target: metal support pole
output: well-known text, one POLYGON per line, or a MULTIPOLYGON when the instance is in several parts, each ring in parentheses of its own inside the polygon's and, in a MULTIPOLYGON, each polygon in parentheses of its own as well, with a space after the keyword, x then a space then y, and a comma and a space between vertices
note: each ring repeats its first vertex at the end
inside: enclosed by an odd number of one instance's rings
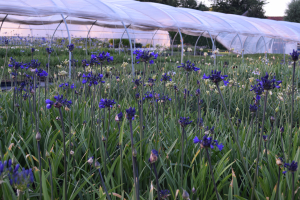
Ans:
MULTIPOLYGON (((61 20, 54 32, 50 41, 50 48, 52 46, 52 42, 55 34, 58 28, 61 24, 63 21, 64 20, 61 20)), ((67 17, 66 16, 66 18, 67 18, 67 17)))
POLYGON ((88 55, 87 52, 87 43, 88 37, 93 26, 97 21, 96 19, 95 23, 94 21, 90 28, 87 35, 86 40, 86 57, 88 55))
MULTIPOLYGON (((71 39, 69 31, 68 26, 64 17, 62 13, 61 15, 62 17, 66 27, 68 35, 69 41, 69 46, 71 43, 71 39)), ((71 56, 71 53, 69 50, 69 79, 71 79, 71 58, 72 60, 71 56)))
POLYGON ((7 13, 6 15, 3 19, 0 27, 0 32, 1 30, 2 26, 8 15, 7 13))
POLYGON ((174 41, 178 33, 179 32, 177 32, 174 37, 172 41, 171 48, 172 46, 172 51, 171 55, 173 56, 173 47, 174 41))
POLYGON ((194 52, 194 57, 196 53, 196 47, 199 40, 205 31, 197 38, 195 45, 194 52))
POLYGON ((154 42, 153 41, 154 37, 158 31, 160 29, 157 29, 152 38, 150 43, 152 46, 152 41, 153 43, 153 48, 154 46, 154 42))
POLYGON ((178 31, 180 35, 181 41, 181 63, 183 63, 183 38, 180 30, 178 27, 178 31))
MULTIPOLYGON (((120 44, 121 46, 123 36, 126 31, 126 28, 120 38, 119 47, 119 56, 120 54, 120 44)), ((127 27, 128 29, 131 25, 131 24, 127 27)))

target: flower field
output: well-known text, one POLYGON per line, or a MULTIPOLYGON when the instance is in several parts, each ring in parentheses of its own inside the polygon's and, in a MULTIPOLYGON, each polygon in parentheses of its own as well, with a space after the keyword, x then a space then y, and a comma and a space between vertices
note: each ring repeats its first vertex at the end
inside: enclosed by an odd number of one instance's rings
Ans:
POLYGON ((130 200, 157 199, 242 200, 246 199, 273 200, 300 199, 299 169, 297 164, 300 160, 299 135, 300 105, 298 52, 293 52, 285 57, 287 61, 283 63, 283 55, 268 55, 268 60, 262 55, 237 55, 232 53, 225 56, 216 56, 216 65, 209 55, 195 56, 187 52, 181 65, 179 56, 171 56, 170 51, 134 51, 135 74, 132 74, 130 51, 125 50, 120 53, 109 48, 81 50, 72 45, 62 48, 11 48, 8 43, 0 49, 1 85, 4 89, 0 94, 0 131, 1 135, 0 148, 0 196, 4 199, 43 199, 48 200, 61 199, 76 200, 105 199, 113 200, 124 199, 130 200), (72 53, 72 71, 69 79, 69 52, 72 53))

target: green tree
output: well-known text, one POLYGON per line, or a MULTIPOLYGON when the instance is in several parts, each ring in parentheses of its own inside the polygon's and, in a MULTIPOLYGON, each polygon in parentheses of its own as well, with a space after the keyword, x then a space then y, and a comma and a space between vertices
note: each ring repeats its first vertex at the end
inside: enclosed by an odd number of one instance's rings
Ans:
POLYGON ((146 2, 153 2, 168 5, 175 7, 181 7, 195 9, 204 11, 208 11, 210 9, 201 2, 197 3, 197 1, 195 0, 139 0, 137 1, 146 2))
POLYGON ((284 20, 287 21, 300 23, 300 0, 292 0, 288 6, 287 10, 285 12, 284 20))
POLYGON ((212 5, 212 11, 220 12, 224 13, 241 15, 243 14, 249 17, 264 18, 265 18, 265 12, 263 8, 263 7, 266 3, 266 1, 264 0, 210 0, 214 2, 212 5))

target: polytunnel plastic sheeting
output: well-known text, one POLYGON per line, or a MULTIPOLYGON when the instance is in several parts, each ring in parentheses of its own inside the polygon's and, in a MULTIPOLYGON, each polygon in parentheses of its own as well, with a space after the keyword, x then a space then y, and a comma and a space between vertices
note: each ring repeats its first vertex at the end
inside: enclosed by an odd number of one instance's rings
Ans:
MULTIPOLYGON (((68 36, 66 28, 64 23, 59 24, 34 25, 18 24, 8 22, 4 23, 1 31, 0 36, 4 36, 8 37, 12 36, 27 37, 44 37, 50 41, 52 37, 57 38, 67 38, 68 36)), ((97 38, 101 40, 116 39, 120 39, 121 37, 124 39, 129 39, 124 27, 118 28, 109 28, 96 25, 96 22, 91 28, 93 21, 87 25, 83 25, 73 24, 73 21, 67 18, 67 21, 70 34, 72 38, 81 38, 86 40, 87 36, 90 38, 97 38), (90 33, 88 33, 90 29, 90 33)), ((157 44, 168 47, 170 46, 170 41, 169 32, 160 30, 150 31, 145 31, 133 30, 129 28, 128 30, 132 40, 136 43, 140 43, 144 45, 152 43, 153 47, 157 44)), ((85 46, 85 42, 78 44, 78 45, 83 47, 85 46)))
MULTIPOLYGON (((125 26, 133 30, 129 33, 134 35, 134 30, 155 31, 158 29, 164 31, 177 31, 196 36, 200 36, 204 31, 206 37, 217 37, 218 41, 228 48, 232 45, 238 49, 238 43, 242 41, 245 52, 261 52, 266 50, 262 46, 262 41, 268 41, 268 52, 279 51, 273 48, 274 39, 278 39, 286 41, 283 45, 296 46, 296 42, 300 41, 300 26, 298 23, 282 22, 264 19, 259 19, 242 16, 212 12, 208 11, 204 12, 186 8, 177 8, 156 3, 141 2, 130 0, 30 0, 11 0, 9 1, 0 1, 0 21, 5 20, 4 24, 9 22, 19 24, 37 25, 31 27, 31 32, 36 28, 38 32, 42 32, 43 26, 61 23, 61 13, 66 17, 68 24, 85 26, 78 30, 84 30, 91 25, 104 27, 121 29, 125 26), (227 36, 219 36, 224 33, 228 33, 227 36), (237 33, 239 37, 236 37, 237 33)), ((276 41, 274 46, 281 46, 276 41)), ((285 51, 290 48, 285 48, 285 51)))

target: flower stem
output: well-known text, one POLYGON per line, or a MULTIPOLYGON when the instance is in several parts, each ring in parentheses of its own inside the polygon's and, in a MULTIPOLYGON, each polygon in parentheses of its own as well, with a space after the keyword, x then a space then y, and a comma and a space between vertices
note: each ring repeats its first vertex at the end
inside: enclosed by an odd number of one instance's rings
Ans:
POLYGON ((98 168, 99 174, 101 179, 102 185, 102 186, 106 194, 108 200, 112 200, 111 199, 105 185, 102 174, 100 168, 98 168))
POLYGON ((183 174, 183 167, 184 153, 184 137, 185 131, 184 127, 182 127, 182 131, 181 142, 181 177, 180 175, 181 179, 181 187, 183 187, 183 179, 184 181, 183 174))
MULTIPOLYGON (((294 96, 295 80, 294 82, 295 76, 295 71, 296 61, 294 61, 293 71, 292 80, 292 98, 291 107, 292 105, 291 112, 291 120, 290 125, 291 123, 290 132, 290 138, 289 145, 293 146, 292 145, 292 135, 293 121, 294 105, 294 96)), ((292 153, 292 149, 294 148, 290 148, 289 153, 289 158, 291 161, 292 153)))
POLYGON ((294 172, 292 172, 292 200, 294 200, 294 193, 295 195, 294 186, 294 172))
POLYGON ((40 143, 41 142, 37 141, 38 148, 38 152, 39 166, 39 174, 40 188, 39 196, 39 200, 42 200, 42 168, 41 170, 42 166, 41 168, 42 163, 41 162, 40 147, 40 143))
POLYGON ((276 190, 276 195, 275 200, 277 199, 277 200, 281 199, 279 197, 279 189, 280 179, 281 169, 279 165, 278 170, 278 180, 276 190))
POLYGON ((265 92, 264 106, 263 115, 261 130, 260 136, 259 138, 259 142, 257 156, 256 160, 255 175, 254 175, 252 191, 251 200, 252 200, 254 196, 253 194, 255 189, 255 185, 258 174, 258 166, 260 154, 262 139, 263 132, 264 128, 265 119, 265 115, 267 104, 267 102, 268 92, 265 92))
POLYGON ((214 177, 213 169, 212 168, 211 161, 208 148, 206 148, 206 151, 209 162, 210 170, 212 179, 214 186, 214 187, 216 194, 218 200, 220 200, 216 185, 214 177))
POLYGON ((187 106, 188 92, 188 72, 186 72, 186 76, 187 74, 186 79, 186 84, 185 99, 185 109, 184 118, 186 116, 187 106))
MULTIPOLYGON (((123 190, 123 158, 122 160, 123 156, 122 154, 123 152, 122 153, 123 148, 122 150, 123 146, 122 144, 123 142, 121 138, 121 143, 119 144, 120 152, 120 167, 121 181, 120 186, 121 184, 121 194, 123 190)), ((119 136, 120 138, 120 124, 118 121, 117 125, 118 123, 119 136)))
POLYGON ((131 141, 132 155, 132 160, 134 180, 135 190, 136 200, 139 200, 139 193, 138 182, 138 178, 136 172, 137 172, 136 167, 136 158, 133 153, 134 149, 133 134, 132 124, 132 120, 129 120, 131 137, 131 141))
MULTIPOLYGON (((230 123, 231 129, 232 129, 234 138, 236 143, 237 143, 238 151, 239 154, 243 165, 245 169, 247 177, 249 181, 252 188, 253 188, 254 185, 253 184, 251 177, 249 173, 248 168, 245 162, 240 145, 237 140, 237 136, 236 135, 235 130, 231 121, 230 116, 225 103, 223 96, 221 92, 218 84, 216 84, 217 88, 219 93, 224 107, 226 112, 227 117, 230 123)), ((255 195, 257 199, 259 199, 258 195, 255 191, 255 195)))
POLYGON ((52 169, 50 159, 48 159, 49 166, 50 176, 51 190, 51 200, 53 200, 53 186, 52 173, 52 169))
POLYGON ((60 107, 59 110, 61 121, 62 126, 63 142, 63 146, 64 162, 64 186, 65 200, 69 199, 68 198, 67 191, 67 171, 66 156, 67 156, 66 151, 65 140, 65 136, 64 125, 62 112, 60 107))
POLYGON ((160 200, 160 194, 159 193, 160 189, 159 188, 159 184, 157 172, 156 168, 155 163, 151 164, 153 165, 153 167, 156 179, 157 187, 158 196, 158 200, 160 200))

